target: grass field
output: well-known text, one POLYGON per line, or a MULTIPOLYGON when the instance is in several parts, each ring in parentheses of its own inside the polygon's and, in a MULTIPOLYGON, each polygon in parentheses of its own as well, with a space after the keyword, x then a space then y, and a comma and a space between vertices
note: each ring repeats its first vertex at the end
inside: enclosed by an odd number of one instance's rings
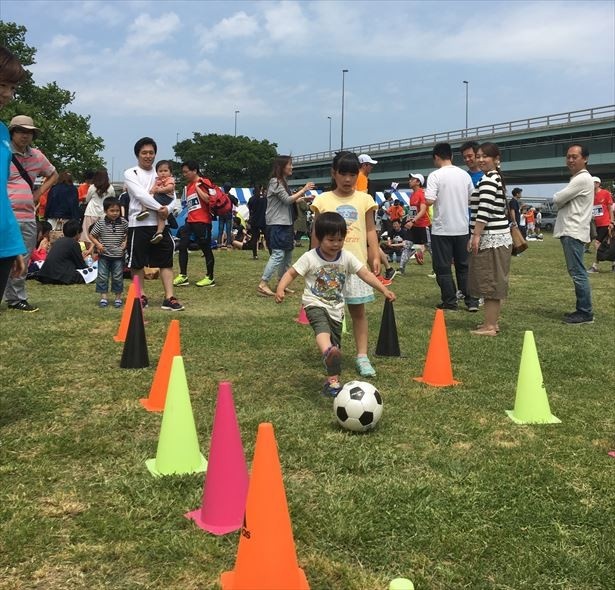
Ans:
MULTIPOLYGON (((251 462, 258 423, 274 423, 299 561, 313 590, 384 590, 393 577, 412 578, 417 589, 615 589, 615 459, 606 455, 615 445, 613 337, 615 333, 615 275, 605 263, 601 274, 591 276, 596 317, 594 325, 570 326, 561 323, 562 314, 574 309, 573 286, 565 270, 560 244, 549 235, 512 263, 511 291, 497 339, 470 336, 469 332, 483 316, 462 311, 445 316, 454 374, 462 383, 455 388, 435 389, 411 380, 421 374, 439 292, 426 264, 394 280, 395 308, 402 358, 373 359, 379 375, 373 380, 384 396, 384 415, 375 432, 354 436, 335 425, 331 401, 318 395, 324 377, 310 328, 294 322, 300 303, 299 291, 281 306, 255 295, 264 260, 251 261, 247 252, 216 252, 216 288, 178 288, 185 311, 174 315, 160 310, 160 282, 148 282, 147 338, 152 367, 141 370, 119 369, 122 346, 113 341, 121 313, 115 309, 98 310, 93 286, 57 287, 29 284, 30 300, 42 308, 38 314, 0 311, 0 589, 218 589, 219 574, 234 565, 239 533, 216 537, 204 533, 182 515, 200 506, 203 476, 152 478, 143 461, 155 456, 161 416, 144 411, 137 400, 147 395, 170 318, 180 319, 183 355, 202 452, 207 455, 218 381, 231 380, 247 458, 251 462), (563 421, 560 425, 518 426, 504 412, 513 407, 523 336, 526 329, 533 330, 552 412, 563 421)), ((383 299, 369 306, 371 348, 376 345, 383 299)), ((352 338, 346 337, 344 382, 355 378, 352 338)), ((202 278, 202 258, 193 252, 189 267, 193 281, 202 278)))

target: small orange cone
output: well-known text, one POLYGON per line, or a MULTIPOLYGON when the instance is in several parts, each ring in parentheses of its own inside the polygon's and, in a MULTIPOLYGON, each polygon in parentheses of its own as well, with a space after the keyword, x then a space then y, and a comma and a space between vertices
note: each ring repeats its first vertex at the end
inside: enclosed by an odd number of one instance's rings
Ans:
POLYGON ((271 423, 262 423, 259 425, 250 479, 245 513, 234 570, 222 573, 221 580, 222 590, 310 590, 304 571, 298 565, 295 547, 273 427, 271 423))
POLYGON ((135 283, 131 281, 125 301, 125 304, 117 333, 114 337, 114 341, 124 343, 126 339, 129 324, 132 311, 132 307, 136 296, 135 283))
POLYGON ((302 325, 308 325, 309 323, 304 306, 302 304, 297 318, 294 318, 296 322, 302 325))
POLYGON ((423 373, 422 377, 415 377, 414 380, 425 383, 432 386, 443 387, 460 384, 460 382, 453 379, 452 369, 445 322, 443 310, 438 309, 436 311, 423 373))
POLYGON ((172 366, 174 356, 181 356, 180 345, 180 341, 179 320, 171 320, 150 390, 148 398, 143 398, 138 401, 149 411, 156 412, 162 412, 164 409, 172 366))

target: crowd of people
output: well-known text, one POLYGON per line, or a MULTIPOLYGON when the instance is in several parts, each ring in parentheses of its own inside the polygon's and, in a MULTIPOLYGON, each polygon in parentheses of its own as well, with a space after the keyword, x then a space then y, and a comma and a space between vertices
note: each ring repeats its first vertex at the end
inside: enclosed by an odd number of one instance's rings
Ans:
MULTIPOLYGON (((411 193, 407 204, 387 193, 380 207, 370 194, 369 175, 378 162, 368 155, 340 151, 332 161, 332 189, 313 197, 313 181, 294 191, 288 183, 294 169, 291 156, 277 156, 268 186, 254 188, 247 221, 233 215, 232 207, 218 214, 218 247, 251 251, 254 261, 265 247, 270 254, 255 290, 259 296, 283 301, 297 275, 306 278, 303 302, 328 374, 324 392, 334 396, 339 389, 340 329, 346 307, 352 320, 358 374, 366 378, 376 375, 368 356, 368 325, 365 305, 374 300, 374 288, 392 301, 396 296, 388 289, 397 271, 391 264, 398 261, 401 274, 412 259, 421 265, 429 252, 440 295, 437 309, 457 312, 461 303, 473 314, 484 304, 484 319, 471 333, 478 336, 498 336, 501 307, 507 297, 512 250, 511 226, 517 225, 528 239, 540 236, 541 211, 520 202, 521 188, 515 188, 509 201, 497 144, 466 142, 459 150, 467 169, 454 165, 451 144, 438 142, 431 151, 435 170, 427 177, 411 171, 407 179, 411 193), (308 235, 313 248, 292 265, 292 254, 304 235, 308 235), (277 286, 270 285, 277 274, 277 286)), ((113 307, 122 307, 124 272, 143 280, 146 267, 157 267, 164 292, 161 308, 170 311, 184 310, 173 289, 190 284, 188 252, 195 243, 204 256, 204 276, 195 282, 196 287, 216 286, 213 225, 219 194, 230 196, 230 183, 220 189, 202 175, 197 162, 189 160, 180 165, 185 187, 178 199, 171 162, 157 159, 157 144, 152 137, 143 137, 134 144, 135 165, 124 172, 125 191, 118 199, 105 169, 89 173, 78 188, 69 172, 58 172, 41 151, 31 145, 41 131, 29 116, 19 115, 0 127, 0 289, 10 309, 29 313, 39 309, 27 300, 26 279, 31 258, 36 267, 33 276, 43 283, 70 284, 89 282, 87 274, 96 261, 96 290, 101 308, 109 306, 109 293, 113 293, 113 307), (170 232, 183 205, 186 211, 185 222, 174 237, 170 232), (178 250, 179 272, 174 276, 174 250, 178 250)), ((554 234, 561 242, 567 267, 575 288, 576 309, 563 318, 567 324, 580 324, 594 321, 588 272, 582 261, 586 246, 595 238, 598 255, 589 272, 598 272, 601 260, 615 260, 614 210, 612 196, 587 169, 589 155, 584 145, 574 144, 567 149, 566 162, 572 176, 568 185, 553 197, 558 210, 554 234)), ((26 73, 10 51, 0 48, 0 107, 7 104, 26 73)), ((149 306, 148 295, 141 293, 141 306, 149 306)))

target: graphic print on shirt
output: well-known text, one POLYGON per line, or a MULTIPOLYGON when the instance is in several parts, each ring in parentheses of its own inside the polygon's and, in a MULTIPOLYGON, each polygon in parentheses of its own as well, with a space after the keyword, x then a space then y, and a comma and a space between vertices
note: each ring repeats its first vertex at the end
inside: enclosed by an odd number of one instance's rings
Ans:
POLYGON ((333 303, 339 303, 343 301, 342 294, 346 278, 345 273, 341 271, 339 265, 324 265, 317 271, 313 285, 311 288, 312 293, 321 300, 333 303))

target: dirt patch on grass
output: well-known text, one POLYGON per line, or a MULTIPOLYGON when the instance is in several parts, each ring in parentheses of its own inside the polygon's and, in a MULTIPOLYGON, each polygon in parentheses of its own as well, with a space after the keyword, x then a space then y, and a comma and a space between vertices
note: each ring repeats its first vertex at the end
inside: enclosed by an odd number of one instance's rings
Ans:
POLYGON ((88 509, 89 505, 79 501, 73 494, 68 494, 62 493, 52 497, 42 498, 40 502, 40 511, 43 516, 55 518, 72 518, 82 513, 88 509))

